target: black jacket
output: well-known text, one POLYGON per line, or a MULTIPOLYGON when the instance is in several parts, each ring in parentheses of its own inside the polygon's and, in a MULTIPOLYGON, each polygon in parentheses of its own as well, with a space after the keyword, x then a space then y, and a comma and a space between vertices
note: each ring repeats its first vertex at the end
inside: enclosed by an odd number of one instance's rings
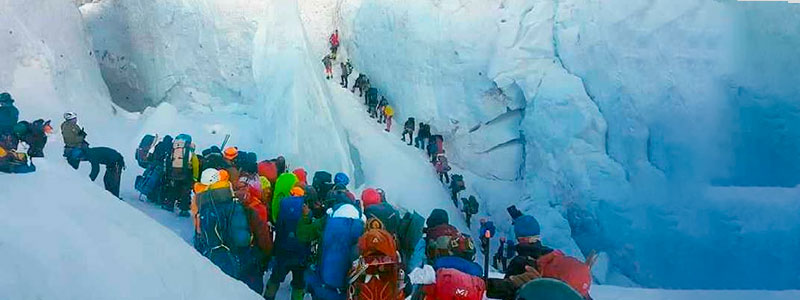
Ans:
POLYGON ((512 259, 508 266, 504 279, 489 279, 487 286, 487 297, 494 299, 516 299, 517 288, 507 279, 511 276, 523 274, 526 266, 531 266, 536 267, 536 259, 553 251, 552 249, 544 246, 539 242, 532 244, 517 244, 516 248, 518 255, 512 259))
POLYGON ((430 137, 430 126, 426 124, 423 124, 419 126, 418 136, 421 138, 426 138, 430 137))
POLYGON ((412 132, 415 130, 415 123, 414 119, 410 118, 405 122, 404 127, 405 130, 412 132))
POLYGON ((86 159, 90 162, 91 166, 90 179, 95 180, 99 172, 99 164, 106 165, 107 171, 111 168, 125 168, 124 160, 121 154, 115 150, 107 147, 90 147, 86 152, 86 159))

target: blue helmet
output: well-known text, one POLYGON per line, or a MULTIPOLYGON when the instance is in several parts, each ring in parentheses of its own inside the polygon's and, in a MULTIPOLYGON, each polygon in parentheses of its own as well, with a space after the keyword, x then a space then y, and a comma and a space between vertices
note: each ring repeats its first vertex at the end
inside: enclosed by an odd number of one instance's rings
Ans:
POLYGON ((340 172, 334 175, 334 184, 341 185, 345 186, 349 184, 350 180, 348 176, 345 174, 340 172))

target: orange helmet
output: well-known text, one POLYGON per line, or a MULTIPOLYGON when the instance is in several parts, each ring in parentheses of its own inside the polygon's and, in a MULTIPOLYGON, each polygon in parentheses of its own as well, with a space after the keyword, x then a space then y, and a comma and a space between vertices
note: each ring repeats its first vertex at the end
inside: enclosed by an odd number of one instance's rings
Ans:
POLYGON ((225 149, 223 153, 224 158, 228 160, 233 160, 238 156, 238 152, 239 152, 237 147, 229 147, 225 149))
POLYGON ((302 197, 305 195, 305 191, 303 188, 299 187, 293 187, 290 191, 291 196, 298 197, 302 197))

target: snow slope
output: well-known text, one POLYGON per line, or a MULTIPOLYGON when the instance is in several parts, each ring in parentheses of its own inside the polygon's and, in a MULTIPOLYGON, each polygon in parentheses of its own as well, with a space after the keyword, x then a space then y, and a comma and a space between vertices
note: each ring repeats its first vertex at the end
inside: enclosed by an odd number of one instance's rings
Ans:
POLYGON ((227 276, 190 246, 164 227, 127 204, 117 199, 73 170, 56 155, 49 154, 50 158, 36 161, 37 172, 25 175, 0 174, 0 258, 0 294, 11 299, 262 299, 243 284, 227 276))

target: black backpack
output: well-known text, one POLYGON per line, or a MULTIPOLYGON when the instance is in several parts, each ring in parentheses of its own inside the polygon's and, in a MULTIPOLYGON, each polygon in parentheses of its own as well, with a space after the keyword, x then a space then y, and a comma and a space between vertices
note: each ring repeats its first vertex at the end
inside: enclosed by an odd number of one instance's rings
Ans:
POLYGON ((153 135, 147 134, 141 140, 135 154, 135 158, 139 166, 146 169, 150 165, 151 159, 150 154, 150 150, 155 146, 157 138, 153 135))
POLYGON ((479 208, 479 204, 475 197, 474 196, 470 196, 467 201, 468 201, 468 212, 473 215, 478 213, 479 208))
POLYGON ((332 182, 333 178, 332 174, 326 171, 317 171, 314 175, 312 181, 312 187, 316 190, 318 197, 322 198, 324 199, 333 186, 332 182))

